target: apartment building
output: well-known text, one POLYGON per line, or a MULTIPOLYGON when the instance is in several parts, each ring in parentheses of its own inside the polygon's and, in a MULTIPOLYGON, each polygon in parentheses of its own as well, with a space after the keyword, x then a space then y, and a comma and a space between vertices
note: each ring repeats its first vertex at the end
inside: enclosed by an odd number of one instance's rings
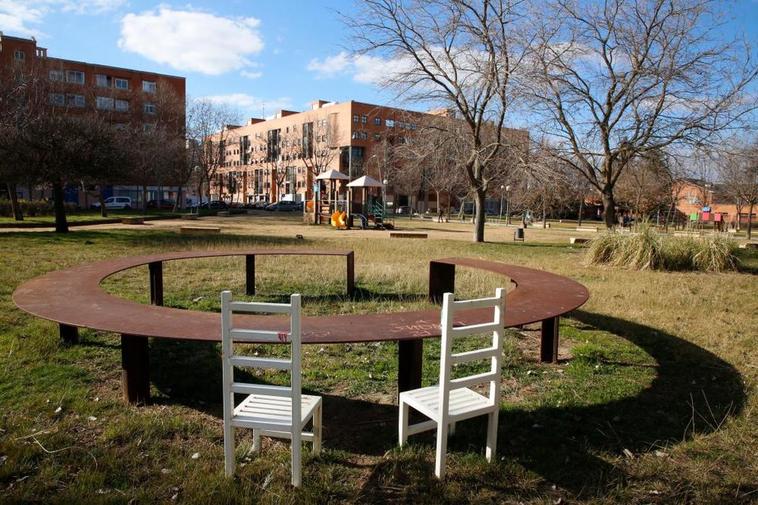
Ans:
POLYGON ((717 228, 738 228, 746 226, 749 220, 758 225, 758 208, 751 213, 748 205, 744 205, 739 210, 734 201, 725 196, 720 185, 696 179, 680 179, 675 181, 672 189, 676 207, 680 220, 688 221, 692 224, 713 226, 717 228))
MULTIPOLYGON (((68 114, 79 114, 87 111, 96 110, 108 115, 110 121, 119 125, 140 127, 147 131, 155 127, 158 122, 168 120, 161 110, 170 101, 174 107, 181 107, 172 117, 178 135, 184 131, 185 78, 151 72, 58 58, 50 57, 47 49, 39 46, 34 38, 28 39, 9 36, 0 32, 0 72, 17 72, 35 75, 46 80, 49 104, 52 109, 68 114)), ((136 187, 122 185, 109 188, 106 195, 132 196, 135 201, 141 198, 141 190, 136 187)), ((87 195, 74 187, 67 189, 67 199, 86 205, 87 195)), ((152 186, 149 192, 152 198, 171 198, 171 187, 163 188, 152 186)), ((31 188, 23 188, 21 197, 29 198, 31 188)))
MULTIPOLYGON (((250 118, 244 126, 230 125, 215 138, 224 154, 212 188, 212 193, 230 201, 245 203, 260 201, 292 200, 297 201, 309 200, 314 189, 320 188, 314 184, 316 175, 329 169, 338 170, 353 180, 367 174, 380 181, 388 180, 388 195, 392 195, 395 207, 409 205, 412 196, 401 186, 394 183, 387 148, 412 135, 429 116, 450 115, 445 109, 422 113, 391 107, 352 101, 336 103, 323 100, 313 102, 310 110, 300 112, 283 110, 269 119, 250 118)), ((529 133, 523 130, 509 130, 508 134, 520 140, 526 148, 529 133)), ((433 194, 430 207, 436 207, 433 194)))

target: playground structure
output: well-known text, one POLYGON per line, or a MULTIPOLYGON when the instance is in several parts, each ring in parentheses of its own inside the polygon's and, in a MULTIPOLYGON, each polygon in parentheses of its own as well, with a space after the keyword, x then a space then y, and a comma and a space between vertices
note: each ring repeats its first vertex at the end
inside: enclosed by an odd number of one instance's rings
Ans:
POLYGON ((319 185, 319 200, 317 208, 320 214, 320 219, 315 222, 325 222, 338 229, 349 229, 353 227, 368 228, 384 229, 386 225, 384 199, 371 194, 378 189, 383 191, 384 187, 383 183, 369 176, 363 176, 347 184, 348 176, 334 169, 330 169, 316 177, 319 185), (354 202, 354 190, 360 190, 360 202, 354 202), (325 190, 321 191, 320 184, 326 184, 325 190), (336 186, 339 180, 341 187, 336 186))

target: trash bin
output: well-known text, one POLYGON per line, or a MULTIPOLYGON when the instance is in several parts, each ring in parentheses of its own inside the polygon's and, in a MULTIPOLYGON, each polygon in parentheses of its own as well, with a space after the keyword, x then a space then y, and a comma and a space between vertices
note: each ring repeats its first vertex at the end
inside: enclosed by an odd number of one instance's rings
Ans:
POLYGON ((514 241, 524 241, 524 228, 520 227, 514 231, 514 241))

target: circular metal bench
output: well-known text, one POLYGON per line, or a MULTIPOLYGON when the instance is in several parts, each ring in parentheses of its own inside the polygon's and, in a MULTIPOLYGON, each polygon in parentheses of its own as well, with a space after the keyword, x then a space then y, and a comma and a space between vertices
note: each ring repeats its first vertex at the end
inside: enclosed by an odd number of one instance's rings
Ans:
MULTIPOLYGON (((59 324, 61 337, 70 342, 77 341, 79 327, 121 334, 122 364, 122 384, 126 401, 140 403, 149 401, 149 357, 148 337, 220 342, 220 316, 216 313, 163 307, 163 261, 215 257, 242 256, 246 258, 246 294, 255 294, 255 257, 276 255, 333 256, 346 257, 346 292, 352 297, 354 289, 354 251, 278 249, 254 249, 241 251, 189 251, 120 258, 82 265, 46 274, 24 283, 13 294, 14 303, 24 311, 59 324), (149 268, 151 306, 131 301, 106 293, 101 286, 103 280, 118 272, 145 265, 149 268)), ((491 261, 467 258, 447 258, 430 261, 429 274, 429 298, 438 303, 444 292, 454 291, 456 266, 485 270, 507 277, 516 287, 507 294, 505 327, 514 327, 542 321, 541 361, 557 360, 558 334, 558 318, 583 304, 589 297, 588 289, 573 280, 543 271, 491 261)), ((422 339, 440 336, 439 310, 429 309, 405 312, 337 315, 304 317, 302 321, 303 344, 356 343, 398 341, 398 390, 403 391, 421 386, 422 339)), ((240 324, 264 330, 282 331, 287 321, 275 316, 241 316, 240 324)), ((487 319, 486 309, 463 312, 460 323, 471 324, 487 319)))

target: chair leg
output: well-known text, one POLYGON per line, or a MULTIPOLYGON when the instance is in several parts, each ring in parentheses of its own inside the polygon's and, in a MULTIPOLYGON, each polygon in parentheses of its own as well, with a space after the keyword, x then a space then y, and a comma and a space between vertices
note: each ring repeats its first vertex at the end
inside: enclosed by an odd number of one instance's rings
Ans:
POLYGON ((399 407, 399 422, 398 426, 399 434, 399 446, 401 447, 406 444, 408 436, 408 428, 409 408, 408 404, 401 400, 399 407))
POLYGON ((435 457, 435 474, 438 479, 444 478, 445 474, 447 451, 448 423, 438 421, 437 426, 436 459, 435 457))
POLYGON ((497 439, 498 423, 499 413, 497 409, 488 415, 488 428, 487 435, 486 458, 488 462, 492 462, 496 449, 497 439))
POLYGON ((319 405, 314 414, 313 421, 313 433, 314 437, 313 442, 313 452, 315 455, 319 455, 321 451, 322 441, 322 405, 319 405))
POLYGON ((297 429, 292 432, 291 448, 292 470, 292 485, 295 487, 300 487, 301 483, 301 433, 301 429, 297 429))
POLYGON ((225 475, 229 477, 233 476, 235 471, 235 453, 234 428, 230 422, 224 422, 224 443, 225 465, 225 475))
POLYGON ((253 442, 252 451, 255 453, 259 453, 261 449, 261 434, 260 430, 254 429, 253 430, 253 442))

